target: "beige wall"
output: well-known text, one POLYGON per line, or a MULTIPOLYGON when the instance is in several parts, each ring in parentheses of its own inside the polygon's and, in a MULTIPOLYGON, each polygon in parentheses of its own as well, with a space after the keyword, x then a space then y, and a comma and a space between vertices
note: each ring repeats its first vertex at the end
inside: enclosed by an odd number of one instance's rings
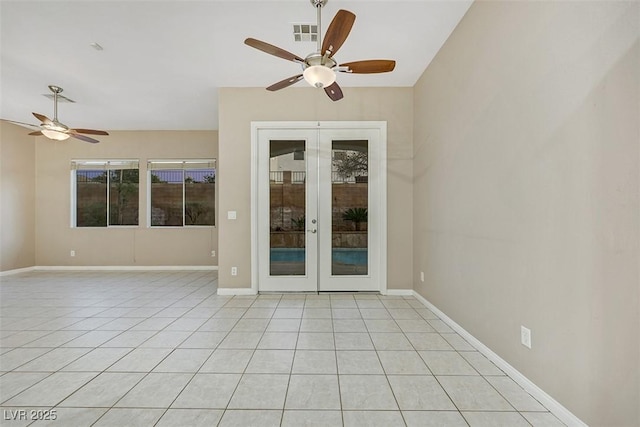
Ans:
POLYGON ((217 131, 121 131, 102 138, 100 144, 90 144, 75 140, 56 142, 41 138, 36 139, 36 264, 42 266, 168 266, 189 265, 198 266, 217 265, 217 258, 211 258, 211 250, 217 250, 217 227, 171 228, 147 228, 147 188, 146 161, 150 159, 217 158, 217 131), (139 226, 130 228, 70 228, 70 163, 72 159, 119 159, 139 159, 140 165, 139 226), (70 257, 70 250, 75 250, 76 256, 70 257))
POLYGON ((414 230, 414 273, 415 289, 590 426, 640 426, 639 361, 639 155, 640 15, 638 3, 612 2, 511 2, 475 2, 415 87, 414 230), (532 350, 520 344, 520 325, 532 329, 532 350), (420 270, 426 272, 426 283, 420 283, 420 270))
POLYGON ((0 121, 0 271, 6 271, 20 268, 31 267, 35 265, 35 144, 34 138, 27 135, 29 131, 25 128, 0 121))
POLYGON ((388 288, 412 288, 412 263, 410 242, 412 238, 412 211, 411 206, 413 121, 411 88, 344 88, 345 98, 338 102, 331 102, 322 91, 313 88, 295 87, 272 93, 260 88, 239 89, 235 88, 222 88, 219 95, 220 181, 219 191, 220 235, 219 286, 223 288, 251 288, 251 234, 250 208, 251 140, 250 125, 252 121, 387 121, 388 167, 387 185, 388 199, 388 288), (238 220, 227 220, 226 213, 229 209, 237 211, 238 220), (229 274, 232 266, 238 266, 238 274, 235 278, 229 274))

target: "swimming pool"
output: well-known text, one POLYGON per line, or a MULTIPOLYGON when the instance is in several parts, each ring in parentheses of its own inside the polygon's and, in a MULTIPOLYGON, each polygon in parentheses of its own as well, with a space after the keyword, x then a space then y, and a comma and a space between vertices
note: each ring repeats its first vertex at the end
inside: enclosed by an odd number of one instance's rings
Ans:
MULTIPOLYGON (((332 248, 332 262, 335 263, 350 265, 368 265, 368 248, 332 248)), ((271 248, 270 255, 270 262, 304 262, 305 252, 305 248, 271 248)))

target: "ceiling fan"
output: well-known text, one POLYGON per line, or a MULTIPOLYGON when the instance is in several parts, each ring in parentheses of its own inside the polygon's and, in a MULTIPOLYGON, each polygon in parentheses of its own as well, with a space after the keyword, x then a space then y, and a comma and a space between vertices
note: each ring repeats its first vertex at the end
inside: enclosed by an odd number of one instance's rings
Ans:
POLYGON ((53 120, 42 114, 34 112, 32 113, 41 123, 39 126, 15 121, 8 121, 10 122, 34 128, 40 128, 40 130, 29 133, 29 135, 36 136, 44 136, 50 139, 60 141, 65 140, 71 137, 90 143, 98 143, 98 140, 85 135, 109 135, 106 131, 89 129, 70 128, 58 120, 57 113, 58 95, 64 90, 60 87, 49 84, 49 88, 53 94, 54 106, 54 116, 53 120))
POLYGON ((324 40, 321 36, 321 10, 328 0, 310 0, 317 12, 317 27, 318 31, 317 44, 317 51, 307 55, 304 59, 283 49, 262 41, 252 38, 248 38, 243 42, 251 47, 281 58, 298 63, 302 66, 303 73, 285 79, 266 88, 270 91, 280 90, 296 83, 304 78, 310 84, 318 88, 323 88, 331 100, 337 101, 343 98, 342 90, 336 81, 336 72, 364 74, 391 72, 395 67, 395 61, 382 59, 365 60, 339 64, 333 57, 348 37, 355 20, 355 14, 346 10, 339 10, 328 27, 324 40))

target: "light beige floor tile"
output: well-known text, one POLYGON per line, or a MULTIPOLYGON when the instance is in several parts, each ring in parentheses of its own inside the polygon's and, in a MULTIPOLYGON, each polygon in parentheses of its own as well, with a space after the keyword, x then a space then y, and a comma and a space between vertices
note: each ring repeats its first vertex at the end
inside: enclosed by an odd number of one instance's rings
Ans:
POLYGON ((423 318, 412 308, 387 308, 392 318, 396 320, 419 320, 423 318))
POLYGON ((179 346, 181 348, 191 348, 210 349, 214 349, 220 345, 220 344, 228 334, 227 332, 203 332, 197 331, 192 334, 182 342, 179 346))
POLYGON ((92 427, 113 427, 117 426, 138 427, 146 427, 154 425, 157 421, 163 415, 164 411, 163 409, 141 409, 119 408, 112 408, 97 421, 92 427))
POLYGON ((107 373, 100 374, 63 401, 59 406, 66 407, 92 407, 96 408, 103 407, 107 408, 112 406, 130 390, 144 377, 143 373, 107 373))
POLYGON ((121 333, 120 331, 108 331, 104 330, 102 331, 90 331, 85 333, 77 338, 71 340, 64 344, 63 347, 97 347, 101 345, 110 340, 121 333))
POLYGON ((361 319, 333 319, 333 328, 335 332, 340 333, 367 333, 368 331, 363 320, 361 319))
POLYGON ((281 422, 282 414, 282 410, 226 410, 218 427, 279 427, 281 422))
POLYGON ((374 309, 366 308, 361 308, 360 310, 362 318, 365 319, 388 320, 392 319, 389 313, 386 308, 380 309, 372 308, 374 309))
POLYGON ((158 365, 154 368, 153 372, 174 372, 193 373, 197 372, 214 351, 210 349, 175 349, 158 365))
POLYGON ((270 320, 269 318, 243 318, 238 320, 234 327, 233 327, 232 331, 237 332, 263 332, 265 331, 270 320))
POLYGON ((63 425, 66 427, 84 427, 92 425, 97 420, 108 410, 105 408, 65 408, 57 407, 50 411, 55 411, 55 419, 44 420, 40 420, 31 425, 41 427, 58 427, 63 425))
POLYGON ((344 421, 344 427, 404 427, 405 425, 400 411, 344 411, 343 415, 344 421))
POLYGON ((235 325, 238 321, 238 319, 220 318, 216 318, 206 321, 197 331, 204 332, 228 332, 232 330, 235 325))
POLYGON ((297 319, 302 318, 303 307, 297 308, 279 308, 274 312, 273 317, 274 319, 283 318, 287 318, 291 319, 293 318, 297 319))
POLYGON ((456 351, 476 351, 476 349, 459 335, 454 333, 447 333, 441 335, 456 351))
POLYGON ((15 369, 17 371, 39 371, 54 372, 59 370, 90 351, 90 348, 56 348, 29 362, 15 369))
POLYGON ((56 331, 52 332, 47 335, 23 345, 23 347, 56 347, 61 346, 66 343, 74 339, 87 333, 86 331, 77 331, 65 330, 63 331, 56 331))
POLYGON ((418 333, 435 332, 435 331, 426 321, 422 319, 416 320, 409 320, 397 319, 396 322, 400 328, 404 332, 414 332, 418 333))
POLYGON ((481 375, 488 376, 501 376, 506 374, 501 370, 492 362, 479 352, 460 352, 460 355, 472 365, 481 375))
POLYGON ((458 352, 452 351, 419 351, 420 355, 434 375, 480 375, 458 352))
POLYGON ((192 378, 192 374, 170 373, 150 373, 145 377, 114 406, 119 407, 142 408, 167 408, 179 394, 187 383, 192 378))
POLYGON ((360 312, 357 308, 338 308, 332 307, 332 319, 362 319, 360 312))
POLYGON ((332 319, 312 318, 303 318, 300 327, 300 332, 333 332, 333 323, 332 319))
POLYGON ((514 381, 510 378, 506 376, 490 376, 485 379, 518 411, 537 412, 545 412, 548 410, 535 399, 514 381))
POLYGON ((219 348, 224 349, 253 349, 257 348, 259 341, 262 337, 263 333, 253 332, 230 332, 219 345, 219 348))
POLYGON ((332 317, 331 308, 304 308, 303 313, 303 318, 310 318, 331 319, 332 317))
POLYGON ((18 394, 50 375, 49 373, 43 372, 32 373, 28 372, 21 373, 15 372, 10 372, 0 377, 0 403, 5 401, 18 394))
POLYGON ((334 335, 331 333, 312 333, 300 332, 298 338, 297 349, 304 350, 328 350, 335 349, 334 339, 334 335))
POLYGON ((566 425, 557 418, 552 414, 548 412, 521 412, 521 415, 534 427, 563 427, 566 425))
POLYGON ((418 375, 430 375, 431 373, 418 353, 412 350, 413 351, 379 351, 378 356, 387 375, 405 375, 409 374, 418 375))
POLYGON ((184 317, 176 320, 165 328, 164 330, 169 331, 184 331, 193 332, 199 329, 203 325, 207 318, 188 318, 184 317))
POLYGON ((400 333, 370 333, 370 336, 373 342, 375 349, 379 351, 390 350, 412 350, 414 349, 410 342, 407 339, 404 334, 400 333))
POLYGON ((399 410, 390 387, 384 375, 340 375, 340 391, 343 411, 346 410, 399 410))
POLYGON ((220 410, 194 409, 169 409, 162 417, 155 427, 174 427, 178 426, 201 427, 207 427, 216 426, 222 417, 224 411, 220 410))
POLYGON ((64 372, 66 373, 57 372, 45 378, 41 381, 5 402, 4 405, 9 406, 14 405, 35 407, 40 406, 53 407, 97 375, 97 373, 87 373, 89 372, 78 373, 64 372))
POLYGON ((337 375, 292 375, 290 379, 285 405, 285 409, 324 410, 341 409, 339 388, 337 375))
POLYGON ((136 348, 123 357, 107 369, 109 372, 149 372, 167 356, 173 350, 169 349, 143 348, 136 348))
POLYGON ((436 379, 432 376, 400 375, 387 376, 401 410, 455 410, 456 408, 436 379))
POLYGON ((492 411, 510 411, 514 409, 482 376, 436 376, 439 382, 453 401, 458 409, 462 411, 479 411, 483 410, 492 411))
POLYGON ((130 329, 133 331, 137 330, 154 331, 160 331, 176 320, 175 318, 165 317, 152 317, 142 321, 135 326, 130 329))
POLYGON ((51 348, 17 348, 0 355, 0 371, 10 371, 35 359, 52 350, 51 348))
POLYGON ((366 326, 369 333, 376 332, 384 333, 395 332, 399 333, 402 332, 400 328, 397 323, 393 320, 383 319, 364 319, 366 326))
POLYGON ((339 333, 337 332, 334 334, 336 350, 373 350, 374 348, 373 343, 368 333, 339 333))
POLYGON ((294 350, 262 350, 258 349, 254 353, 246 369, 246 373, 285 374, 290 374, 293 362, 294 350))
POLYGON ((462 414, 471 427, 530 427, 530 425, 518 412, 471 412, 463 411, 462 414))
POLYGON ((449 350, 453 350, 453 347, 438 333, 405 333, 406 336, 416 350, 442 350, 444 351, 449 350))
POLYGON ((458 411, 403 411, 403 416, 405 420, 407 427, 468 427, 468 425, 462 416, 458 411))
POLYGON ((301 319, 271 319, 271 320, 266 330, 268 332, 298 332, 300 329, 301 319))
POLYGON ((336 374, 337 372, 336 352, 331 350, 327 351, 317 350, 296 350, 292 371, 293 374, 336 374))
POLYGON ((428 322, 437 332, 442 333, 454 333, 455 331, 449 327, 446 323, 441 320, 437 319, 427 319, 428 322))
POLYGON ((384 374, 384 371, 379 361, 379 359, 375 351, 336 351, 338 367, 338 371, 340 375, 374 374, 384 374))
POLYGON ((244 374, 228 406, 229 409, 278 409, 282 410, 284 406, 285 396, 289 380, 289 375, 259 374, 244 374))
POLYGON ((235 350, 217 349, 205 363, 201 368, 199 372, 212 373, 243 373, 245 370, 253 353, 253 350, 235 350))
POLYGON ((233 393, 236 388, 241 377, 241 374, 203 374, 199 373, 194 376, 172 405, 172 408, 198 408, 225 409, 229 402, 233 393))
POLYGON ((133 331, 129 330, 123 332, 119 335, 101 345, 103 347, 136 347, 140 345, 156 333, 155 331, 133 331))
POLYGON ((342 427, 342 413, 338 410, 334 411, 326 410, 319 411, 309 410, 285 410, 283 415, 281 427, 342 427))
POLYGON ((294 332, 265 332, 260 341, 257 347, 259 349, 295 349, 298 337, 298 334, 294 332))
POLYGON ((172 349, 177 347, 187 339, 191 336, 192 332, 180 331, 161 331, 156 334, 139 346, 142 348, 170 348, 172 349))

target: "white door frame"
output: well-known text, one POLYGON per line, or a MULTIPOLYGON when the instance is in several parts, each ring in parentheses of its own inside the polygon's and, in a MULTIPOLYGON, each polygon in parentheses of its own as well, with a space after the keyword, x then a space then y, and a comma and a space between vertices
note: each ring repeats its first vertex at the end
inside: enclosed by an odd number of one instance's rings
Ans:
POLYGON ((257 293, 259 289, 259 256, 258 209, 259 185, 258 178, 259 158, 258 153, 259 131, 266 129, 275 130, 279 129, 286 130, 307 130, 311 129, 322 130, 357 129, 366 129, 378 131, 379 139, 379 150, 377 158, 378 164, 380 192, 378 200, 378 205, 380 223, 379 232, 379 244, 378 259, 371 259, 371 263, 376 263, 378 270, 377 278, 379 291, 383 295, 387 293, 387 163, 387 123, 383 121, 292 121, 272 122, 256 121, 251 123, 251 288, 253 293, 257 293))

